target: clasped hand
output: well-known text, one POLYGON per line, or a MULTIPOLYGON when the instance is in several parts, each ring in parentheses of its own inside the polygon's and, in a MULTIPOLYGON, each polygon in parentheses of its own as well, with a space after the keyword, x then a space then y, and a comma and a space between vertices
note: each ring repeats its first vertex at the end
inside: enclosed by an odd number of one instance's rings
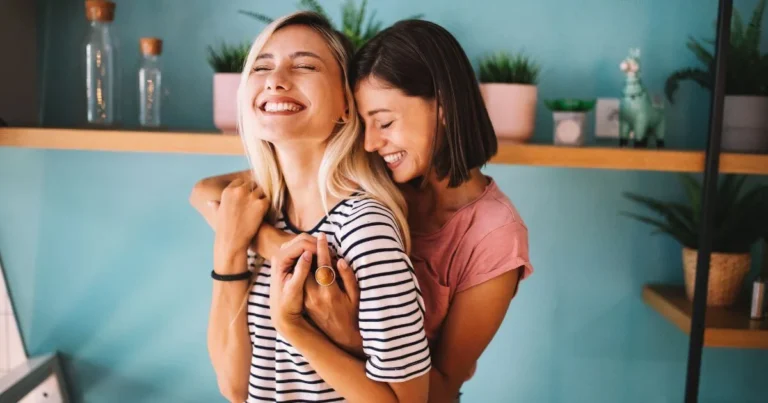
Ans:
POLYGON ((342 258, 336 262, 336 281, 327 286, 321 286, 310 273, 313 255, 317 255, 317 265, 334 267, 325 234, 321 233, 317 238, 304 233, 283 245, 272 261, 270 283, 270 308, 274 326, 289 341, 293 330, 309 323, 315 326, 339 346, 354 355, 362 355, 362 342, 357 321, 359 298, 359 290, 353 270, 342 258))

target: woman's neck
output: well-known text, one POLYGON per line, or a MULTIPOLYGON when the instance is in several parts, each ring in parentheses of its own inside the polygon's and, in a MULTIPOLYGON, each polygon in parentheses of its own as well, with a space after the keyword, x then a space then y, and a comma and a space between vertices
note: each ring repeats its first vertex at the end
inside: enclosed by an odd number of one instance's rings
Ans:
MULTIPOLYGON (((318 181, 318 174, 325 149, 324 145, 313 144, 301 145, 291 144, 291 147, 275 147, 280 170, 284 179, 287 191, 286 198, 286 217, 293 225, 302 230, 310 230, 325 214, 321 201, 321 193, 318 181)), ((329 204, 337 202, 334 200, 329 200, 329 204)))
POLYGON ((470 179, 457 187, 451 189, 448 185, 448 178, 439 181, 434 174, 427 182, 424 189, 411 189, 408 193, 409 203, 409 220, 415 231, 422 232, 433 232, 442 227, 453 215, 457 211, 468 204, 478 199, 485 191, 489 183, 488 179, 481 172, 478 167, 470 171, 470 179))

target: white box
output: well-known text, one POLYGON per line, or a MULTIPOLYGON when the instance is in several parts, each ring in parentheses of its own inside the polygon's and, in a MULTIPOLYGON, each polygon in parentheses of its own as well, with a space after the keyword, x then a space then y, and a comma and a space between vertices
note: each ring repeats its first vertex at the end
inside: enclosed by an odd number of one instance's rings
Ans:
POLYGON ((598 138, 619 138, 619 98, 598 98, 595 110, 595 136, 598 138))

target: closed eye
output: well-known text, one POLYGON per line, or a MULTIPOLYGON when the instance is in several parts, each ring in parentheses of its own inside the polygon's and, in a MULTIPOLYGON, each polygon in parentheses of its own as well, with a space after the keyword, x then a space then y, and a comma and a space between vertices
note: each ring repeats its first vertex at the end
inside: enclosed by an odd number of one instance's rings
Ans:
POLYGON ((296 66, 296 68, 301 69, 303 69, 313 71, 317 70, 316 66, 303 64, 301 65, 296 66))
POLYGON ((381 130, 382 129, 385 129, 389 127, 393 124, 394 121, 390 121, 390 122, 383 124, 380 125, 381 130))
POLYGON ((255 66, 253 69, 254 72, 260 72, 269 70, 269 68, 265 66, 255 66))

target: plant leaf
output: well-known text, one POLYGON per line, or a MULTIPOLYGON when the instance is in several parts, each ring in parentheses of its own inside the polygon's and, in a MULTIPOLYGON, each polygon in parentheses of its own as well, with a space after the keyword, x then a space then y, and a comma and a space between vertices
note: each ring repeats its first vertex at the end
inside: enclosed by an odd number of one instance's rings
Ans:
POLYGON ((251 11, 243 10, 238 10, 238 13, 251 17, 260 21, 267 24, 271 23, 275 20, 274 19, 263 14, 251 11))
POLYGON ((619 213, 626 216, 655 227, 658 231, 653 231, 652 234, 665 233, 671 236, 683 245, 691 247, 695 247, 695 243, 685 234, 663 222, 652 218, 633 213, 625 212, 619 213))
POLYGON ((760 53, 759 46, 761 34, 761 28, 762 20, 766 5, 766 0, 760 0, 760 1, 753 12, 748 26, 744 34, 744 38, 743 47, 749 51, 751 57, 759 56, 760 53))
POLYGON ((740 13, 735 7, 732 11, 732 22, 730 42, 732 47, 739 47, 743 43, 745 35, 743 20, 740 13))
POLYGON ((698 222, 701 212, 701 200, 702 186, 691 174, 680 174, 679 178, 683 185, 687 195, 689 204, 691 207, 691 212, 693 218, 698 222))
POLYGON ((357 19, 355 23, 355 31, 358 35, 362 33, 362 25, 364 21, 365 12, 367 7, 367 0, 363 0, 357 16, 357 19))
POLYGON ((724 219, 728 216, 741 191, 741 189, 746 179, 746 175, 738 175, 726 174, 718 189, 716 211, 715 219, 714 221, 716 226, 724 219))
POLYGON ((711 81, 711 75, 706 71, 696 68, 685 68, 672 73, 667 79, 665 85, 665 93, 670 103, 674 103, 674 95, 678 88, 680 81, 693 80, 703 88, 708 89, 712 88, 711 81))
POLYGON ((314 12, 320 15, 328 21, 331 22, 331 20, 327 14, 322 6, 315 0, 300 0, 299 5, 300 8, 306 10, 314 12))
POLYGON ((702 44, 693 37, 689 37, 689 40, 686 45, 696 56, 707 68, 711 70, 714 57, 712 53, 708 50, 704 48, 702 44))
POLYGON ((655 200, 651 198, 632 193, 624 192, 625 197, 646 207, 660 214, 666 219, 669 226, 675 228, 681 233, 685 232, 690 235, 695 234, 696 230, 692 221, 690 207, 679 204, 668 203, 655 200))
POLYGON ((532 58, 521 53, 511 55, 505 52, 497 52, 497 53, 481 58, 478 68, 478 78, 480 82, 493 83, 507 83, 536 84, 540 70, 540 66, 532 60, 532 58))

